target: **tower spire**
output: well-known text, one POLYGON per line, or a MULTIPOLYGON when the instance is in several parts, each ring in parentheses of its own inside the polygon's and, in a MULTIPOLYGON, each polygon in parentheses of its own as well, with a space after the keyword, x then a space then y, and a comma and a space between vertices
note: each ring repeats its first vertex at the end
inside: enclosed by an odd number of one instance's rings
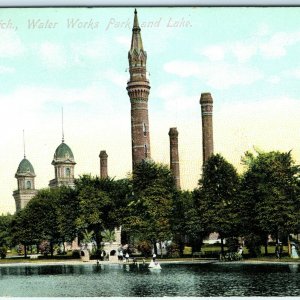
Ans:
POLYGON ((26 158, 25 144, 25 139, 24 128, 23 130, 23 148, 24 154, 24 158, 26 158))
POLYGON ((64 127, 63 124, 64 126, 63 121, 63 106, 62 108, 62 141, 64 144, 64 127))
POLYGON ((132 31, 132 36, 130 54, 132 55, 134 51, 135 51, 137 55, 140 55, 141 50, 144 53, 143 46, 141 35, 141 29, 139 25, 137 13, 137 11, 135 8, 134 15, 134 19, 132 31))

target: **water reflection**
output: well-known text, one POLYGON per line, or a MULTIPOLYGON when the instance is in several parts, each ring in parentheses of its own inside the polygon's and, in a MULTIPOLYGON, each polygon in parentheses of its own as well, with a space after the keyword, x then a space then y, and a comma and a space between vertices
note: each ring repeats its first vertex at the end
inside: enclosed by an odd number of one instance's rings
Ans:
POLYGON ((45 296, 49 297, 66 296, 74 297, 81 296, 107 297, 112 296, 125 296, 129 297, 140 296, 192 296, 196 297, 221 296, 300 296, 300 272, 298 264, 217 264, 187 265, 164 265, 161 271, 152 271, 143 265, 74 265, 26 266, 0 266, 0 296, 15 296, 40 297, 45 296))

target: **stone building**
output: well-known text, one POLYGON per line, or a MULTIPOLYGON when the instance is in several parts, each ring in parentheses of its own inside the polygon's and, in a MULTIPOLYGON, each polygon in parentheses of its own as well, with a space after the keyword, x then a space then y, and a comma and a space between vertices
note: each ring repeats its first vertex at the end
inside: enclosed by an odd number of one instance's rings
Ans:
POLYGON ((17 212, 25 207, 32 198, 37 194, 37 190, 35 188, 35 179, 36 175, 33 167, 29 160, 27 160, 24 154, 24 157, 20 163, 16 172, 15 177, 17 179, 18 189, 13 192, 13 196, 15 200, 16 206, 16 210, 17 212))

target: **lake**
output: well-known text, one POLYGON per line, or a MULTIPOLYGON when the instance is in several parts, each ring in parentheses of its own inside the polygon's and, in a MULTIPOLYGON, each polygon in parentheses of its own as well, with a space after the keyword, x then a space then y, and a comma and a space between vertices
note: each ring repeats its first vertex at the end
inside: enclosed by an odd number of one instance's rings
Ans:
POLYGON ((133 265, 93 265, 89 264, 71 265, 50 265, 46 266, 36 265, 0 266, 0 296, 52 297, 63 296, 75 297, 80 296, 93 297, 124 296, 128 297, 157 296, 192 296, 196 297, 217 296, 300 296, 300 268, 298 264, 278 264, 218 263, 210 264, 162 264, 162 270, 151 270, 142 266, 137 267, 133 265))

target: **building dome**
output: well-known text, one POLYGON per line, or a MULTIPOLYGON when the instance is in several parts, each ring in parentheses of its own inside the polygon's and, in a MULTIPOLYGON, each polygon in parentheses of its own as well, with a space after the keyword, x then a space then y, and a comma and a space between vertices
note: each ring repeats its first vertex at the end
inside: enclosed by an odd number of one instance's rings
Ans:
POLYGON ((33 175, 35 175, 34 169, 31 163, 25 158, 20 162, 20 163, 17 170, 17 174, 30 173, 33 175))
POLYGON ((69 159, 73 161, 74 160, 74 156, 72 152, 72 151, 68 145, 63 142, 57 147, 57 148, 54 155, 54 160, 65 160, 69 159))

